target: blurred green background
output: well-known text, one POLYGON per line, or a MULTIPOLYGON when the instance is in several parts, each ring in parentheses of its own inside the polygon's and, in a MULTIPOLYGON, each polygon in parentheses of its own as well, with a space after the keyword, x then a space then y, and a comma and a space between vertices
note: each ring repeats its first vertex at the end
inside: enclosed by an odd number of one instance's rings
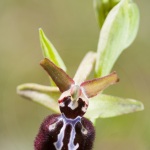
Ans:
MULTIPOLYGON (((49 81, 47 75, 39 65, 39 62, 42 58, 42 54, 39 41, 38 28, 42 27, 48 37, 58 50, 68 68, 70 76, 73 76, 83 56, 90 50, 96 51, 99 33, 99 29, 94 14, 92 0, 76 0, 72 1, 68 0, 24 0, 0 0, 0 150, 33 150, 33 142, 43 118, 52 113, 52 112, 43 107, 22 98, 16 94, 16 86, 23 83, 29 82, 33 82, 48 85, 49 81)), ((145 106, 145 110, 144 111, 117 117, 108 119, 98 119, 96 129, 97 133, 94 148, 94 150, 150 150, 150 91, 150 41, 149 43, 150 35, 150 21, 149 19, 150 1, 144 0, 136 0, 140 10, 141 14, 140 28, 136 39, 132 45, 123 53, 115 65, 113 69, 117 71, 121 80, 117 85, 109 88, 105 93, 127 98, 127 97, 137 99, 143 102, 145 106)))

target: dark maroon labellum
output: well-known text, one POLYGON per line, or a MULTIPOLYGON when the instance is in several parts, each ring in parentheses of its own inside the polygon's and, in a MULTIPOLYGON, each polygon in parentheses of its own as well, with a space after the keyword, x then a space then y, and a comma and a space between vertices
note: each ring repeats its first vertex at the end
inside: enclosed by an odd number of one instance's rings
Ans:
POLYGON ((95 136, 95 131, 93 126, 91 122, 87 119, 79 116, 73 119, 70 119, 66 118, 64 114, 60 115, 58 115, 54 114, 56 115, 51 115, 47 117, 44 121, 41 126, 38 134, 35 140, 35 145, 34 143, 35 150, 91 150, 93 145, 93 143, 95 136))

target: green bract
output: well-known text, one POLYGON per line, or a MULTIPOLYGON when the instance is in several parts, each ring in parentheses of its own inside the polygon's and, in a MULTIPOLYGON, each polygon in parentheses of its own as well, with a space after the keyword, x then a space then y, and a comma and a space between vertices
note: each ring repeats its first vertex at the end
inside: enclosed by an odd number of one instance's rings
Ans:
POLYGON ((96 63, 95 73, 96 77, 100 77, 108 74, 111 70, 113 66, 117 59, 124 49, 128 47, 133 41, 134 40, 138 30, 139 22, 139 12, 137 7, 135 3, 134 3, 130 0, 122 0, 111 10, 107 16, 107 17, 100 32, 98 47, 97 51, 98 55, 96 63))
POLYGON ((103 118, 112 117, 133 112, 142 110, 145 108, 141 102, 131 99, 125 99, 113 96, 106 95, 97 93, 101 91, 109 85, 117 82, 118 80, 116 73, 110 74, 111 69, 119 56, 123 51, 126 48, 132 43, 136 36, 139 24, 139 11, 135 3, 131 0, 94 0, 94 4, 97 15, 98 21, 101 29, 99 39, 97 52, 88 52, 81 63, 73 79, 72 79, 65 73, 66 69, 64 64, 57 51, 53 45, 47 38, 41 28, 39 31, 40 35, 41 46, 43 51, 44 57, 48 58, 40 62, 42 66, 48 73, 52 78, 56 85, 54 86, 45 86, 33 83, 24 84, 17 87, 17 93, 22 96, 40 104, 45 106, 50 109, 58 113, 59 111, 57 101, 60 95, 59 89, 62 92, 66 91, 72 84, 76 84, 81 86, 81 88, 83 87, 89 99, 89 107, 85 116, 94 122, 98 118, 103 118), (108 75, 109 80, 105 80, 105 78, 95 79, 89 81, 85 81, 92 70, 95 63, 95 74, 96 78, 102 77, 108 75), (56 84, 59 87, 57 89, 56 84), (96 96, 94 95, 99 94, 96 96))

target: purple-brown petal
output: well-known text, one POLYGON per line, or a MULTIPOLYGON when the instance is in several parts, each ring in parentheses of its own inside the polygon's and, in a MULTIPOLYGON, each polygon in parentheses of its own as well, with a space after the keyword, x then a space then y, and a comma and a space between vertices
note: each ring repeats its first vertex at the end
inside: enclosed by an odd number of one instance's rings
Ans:
POLYGON ((44 58, 40 63, 40 64, 47 72, 58 87, 61 92, 67 91, 74 82, 72 78, 67 75, 62 69, 58 67, 48 59, 46 58, 44 58))
POLYGON ((109 86, 113 84, 114 84, 119 81, 119 79, 116 73, 117 72, 114 72, 109 75, 105 76, 101 78, 98 78, 91 80, 83 82, 80 86, 82 87, 85 93, 88 98, 95 96, 100 92, 102 91, 109 86))

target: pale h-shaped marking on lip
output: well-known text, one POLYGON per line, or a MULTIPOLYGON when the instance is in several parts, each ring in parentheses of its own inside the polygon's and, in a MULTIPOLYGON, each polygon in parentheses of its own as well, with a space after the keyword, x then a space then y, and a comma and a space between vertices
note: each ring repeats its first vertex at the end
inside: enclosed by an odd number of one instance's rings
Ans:
POLYGON ((61 118, 59 119, 63 121, 63 127, 61 129, 59 134, 58 135, 57 140, 54 144, 56 149, 59 150, 61 150, 63 146, 63 141, 65 133, 65 129, 68 124, 70 124, 72 128, 71 127, 71 132, 69 141, 68 146, 68 150, 76 150, 79 146, 78 142, 76 145, 74 143, 76 131, 75 130, 75 126, 77 122, 81 122, 81 117, 79 116, 74 119, 70 119, 66 118, 64 114, 62 114, 61 118))

